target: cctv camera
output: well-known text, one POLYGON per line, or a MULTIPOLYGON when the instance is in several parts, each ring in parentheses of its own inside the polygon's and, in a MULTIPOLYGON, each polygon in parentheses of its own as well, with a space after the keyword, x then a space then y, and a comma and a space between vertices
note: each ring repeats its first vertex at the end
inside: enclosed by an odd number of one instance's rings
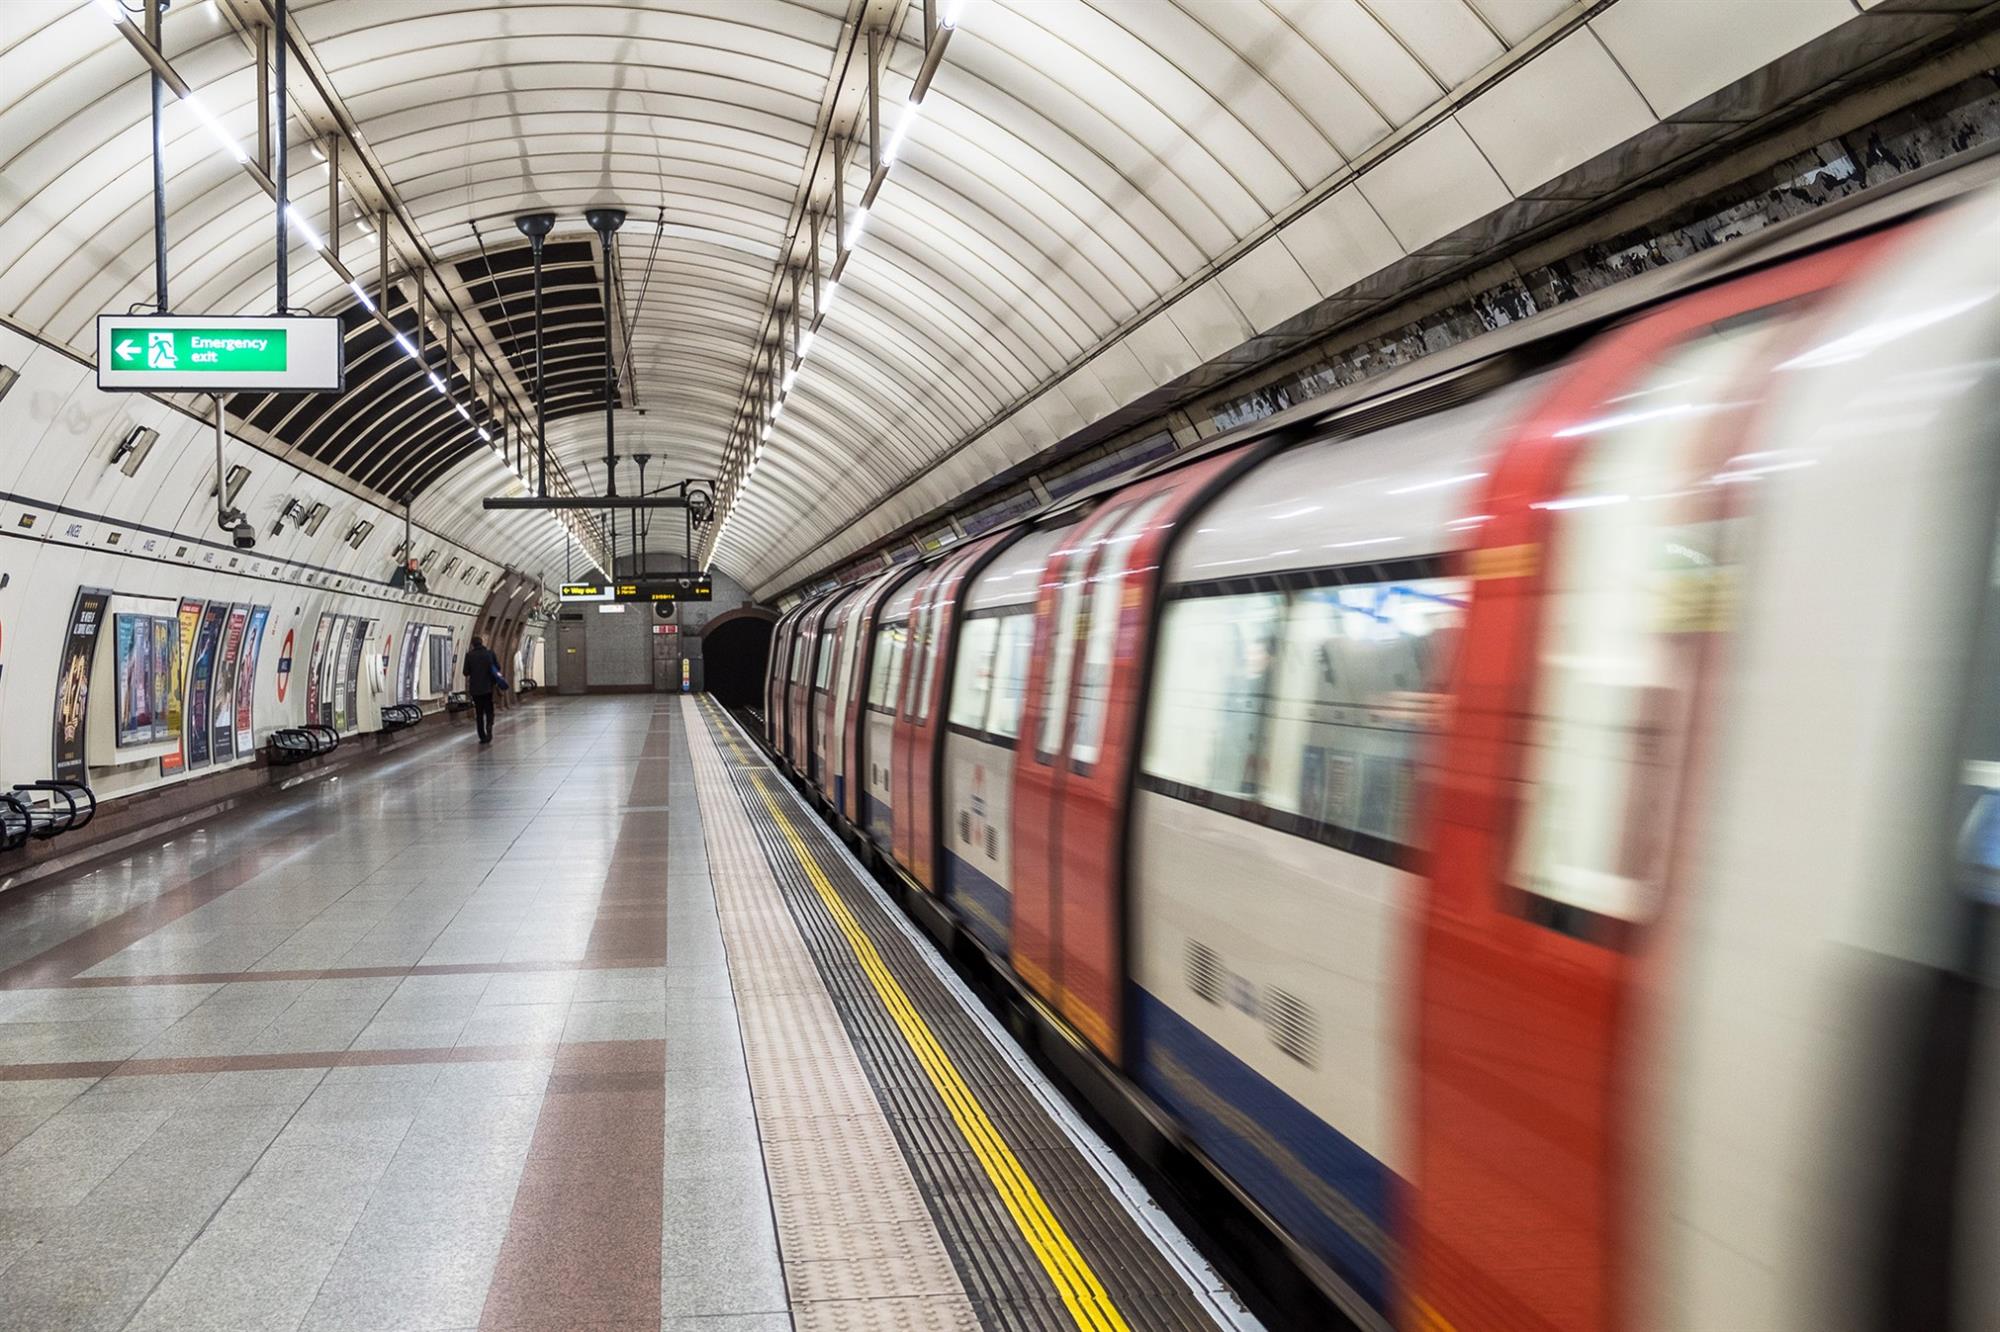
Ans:
POLYGON ((232 528, 232 536, 235 547, 239 549, 252 549, 256 544, 256 537, 254 529, 247 520, 241 520, 232 528))

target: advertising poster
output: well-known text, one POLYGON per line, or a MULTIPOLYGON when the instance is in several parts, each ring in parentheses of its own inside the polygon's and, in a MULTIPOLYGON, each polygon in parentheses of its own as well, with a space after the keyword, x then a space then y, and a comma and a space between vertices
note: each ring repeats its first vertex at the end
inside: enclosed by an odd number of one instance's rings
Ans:
POLYGON ((92 661, 101 624, 111 594, 103 589, 79 588, 73 603, 57 679, 52 726, 53 776, 58 780, 81 781, 86 780, 85 733, 92 661))
POLYGON ((186 693, 191 674, 191 660, 196 641, 203 603, 200 599, 182 599, 178 611, 172 673, 167 698, 166 719, 167 735, 178 742, 176 751, 159 759, 162 776, 184 771, 186 764, 186 745, 184 727, 186 693))
POLYGON ((351 621, 343 696, 344 716, 343 730, 359 726, 359 693, 363 668, 363 659, 372 629, 372 623, 359 617, 351 621))
POLYGON ((251 611, 243 642, 241 659, 236 682, 235 718, 237 754, 246 756, 255 749, 254 701, 258 660, 270 609, 266 606, 256 606, 251 611))
POLYGON ((345 730, 346 672, 349 658, 347 649, 351 630, 350 617, 338 616, 334 621, 329 637, 323 669, 326 677, 322 685, 321 724, 331 726, 337 731, 345 730))
POLYGON ((223 762, 235 757, 235 729, 234 720, 236 679, 248 615, 248 606, 239 604, 231 607, 225 625, 211 689, 212 710, 208 718, 212 733, 212 754, 215 762, 223 762))
POLYGON ((151 742, 154 720, 152 697, 152 633, 150 617, 134 614, 121 614, 113 617, 114 633, 116 745, 123 748, 151 742))
POLYGON ((450 634, 445 630, 432 628, 428 636, 429 649, 430 691, 434 696, 450 693, 453 687, 452 671, 452 646, 450 634))
POLYGON ((218 652, 228 608, 225 604, 212 602, 205 605, 199 624, 187 692, 186 767, 190 770, 206 767, 210 761, 210 719, 212 715, 211 690, 218 652))
POLYGON ((328 637, 331 629, 333 616, 323 613, 319 618, 310 652, 306 682, 305 721, 307 725, 323 724, 320 709, 322 691, 321 684, 321 674, 328 637))
POLYGON ((397 701, 407 703, 416 702, 419 693, 417 672, 421 647, 425 637, 425 626, 412 623, 406 625, 401 675, 398 683, 397 701))
POLYGON ((293 669, 293 660, 295 641, 295 630, 288 628, 280 650, 276 668, 276 700, 281 704, 285 701, 293 669))
POLYGON ((154 703, 151 739, 156 742, 174 739, 175 735, 169 721, 169 706, 178 713, 178 705, 172 700, 176 662, 177 622, 165 617, 150 617, 153 640, 152 662, 154 703))

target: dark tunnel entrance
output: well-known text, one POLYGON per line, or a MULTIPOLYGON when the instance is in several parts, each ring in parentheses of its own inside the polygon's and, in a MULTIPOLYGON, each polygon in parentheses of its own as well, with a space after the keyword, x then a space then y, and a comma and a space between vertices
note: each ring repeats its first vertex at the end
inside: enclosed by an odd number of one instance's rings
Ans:
POLYGON ((759 704, 775 618, 761 609, 746 607, 717 618, 706 626, 703 633, 702 656, 705 688, 726 706, 734 708, 759 704))

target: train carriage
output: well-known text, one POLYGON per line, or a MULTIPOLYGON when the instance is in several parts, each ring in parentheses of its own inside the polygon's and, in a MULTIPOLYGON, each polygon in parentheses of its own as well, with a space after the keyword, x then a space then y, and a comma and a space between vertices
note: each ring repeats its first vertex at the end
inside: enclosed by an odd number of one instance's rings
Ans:
POLYGON ((962 622, 946 720, 942 766, 942 891, 977 938, 1002 959, 1009 955, 1012 917, 1012 800, 1015 757, 1026 694, 1035 600, 1047 561, 1063 535, 1063 522, 1028 533, 999 553, 966 587, 962 596, 962 622))
POLYGON ((1774 235, 1463 348, 1437 375, 1407 374, 1176 459, 993 543, 857 590, 834 623, 856 629, 843 749, 866 760, 865 835, 909 861, 928 790, 890 769, 924 758, 919 710, 941 724, 938 889, 967 932, 1049 1004, 1285 1237, 1365 1326, 1556 1331, 1983 1327, 2000 1291, 1988 1254, 2000 1223, 2000 1034, 1988 983, 2000 857, 2000 492, 2000 197, 1911 222, 1894 202, 1774 235))

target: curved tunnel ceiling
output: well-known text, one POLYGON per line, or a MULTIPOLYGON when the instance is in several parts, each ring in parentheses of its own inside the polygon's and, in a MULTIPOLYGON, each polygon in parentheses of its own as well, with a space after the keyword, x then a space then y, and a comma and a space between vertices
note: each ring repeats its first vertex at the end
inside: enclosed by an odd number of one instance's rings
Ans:
MULTIPOLYGON (((1565 171, 1857 12, 1847 0, 1750 7, 1727 0, 1090 0, 944 0, 961 17, 759 465, 733 497, 713 563, 761 590, 836 560, 866 539, 1218 352, 1565 171), (1367 162, 1421 132, 1375 189, 1348 189, 1367 162), (1740 34, 1724 57, 1687 47, 1721 20, 1740 34), (1678 71, 1711 64, 1700 87, 1678 71), (1462 102, 1478 90, 1488 122, 1462 102)), ((612 330, 621 350, 619 451, 653 455, 648 482, 724 473, 789 288, 780 273, 807 253, 807 213, 832 211, 827 140, 861 133, 867 30, 882 30, 882 132, 889 133, 924 59, 923 5, 902 0, 577 0, 294 0, 294 203, 322 231, 327 169, 305 149, 336 129, 349 137, 343 173, 360 205, 398 212, 396 260, 434 263, 506 440, 516 439, 531 386, 518 213, 553 210, 550 444, 578 491, 603 487, 601 254, 581 215, 587 205, 622 206, 612 330)), ((151 204, 145 68, 98 0, 10 0, 0 35, 0 316, 87 356, 93 317, 150 295, 151 204)), ((273 303, 270 202, 181 104, 166 115, 176 308, 236 314, 273 303)), ((517 483, 491 450, 442 421, 421 461, 366 446, 354 431, 421 444, 402 418, 340 422, 341 442, 313 455, 371 488, 417 485, 425 511, 451 506, 497 556, 537 572, 561 563, 565 534, 543 514, 481 515, 476 499, 517 483)), ((268 0, 180 0, 165 19, 164 52, 234 138, 255 144, 256 74, 248 32, 268 15, 268 0)), ((291 301, 325 313, 355 306, 345 283, 297 245, 291 301)), ((370 293, 379 292, 374 238, 345 213, 341 251, 370 293)), ((870 180, 865 143, 839 182, 851 211, 870 180)), ((654 547, 679 548, 678 518, 655 524, 654 547)))

